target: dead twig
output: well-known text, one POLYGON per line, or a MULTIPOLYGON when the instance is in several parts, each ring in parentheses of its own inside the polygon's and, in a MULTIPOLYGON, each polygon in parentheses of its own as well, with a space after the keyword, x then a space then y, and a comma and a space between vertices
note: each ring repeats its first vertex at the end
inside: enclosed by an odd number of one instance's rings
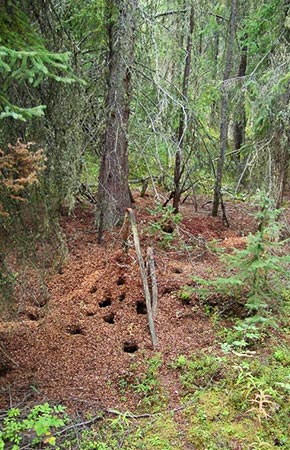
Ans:
POLYGON ((153 345, 153 349, 155 349, 157 344, 157 339, 156 335, 151 304, 151 298, 145 266, 141 251, 140 243, 138 233, 137 226, 134 214, 132 209, 128 207, 127 212, 130 219, 133 235, 134 243, 138 261, 139 263, 144 292, 145 296, 147 311, 149 326, 150 331, 153 345))
POLYGON ((158 291, 156 274, 155 267, 153 248, 152 247, 148 247, 147 252, 147 263, 149 275, 151 278, 151 282, 152 302, 152 307, 153 317, 155 318, 157 314, 158 308, 158 291))

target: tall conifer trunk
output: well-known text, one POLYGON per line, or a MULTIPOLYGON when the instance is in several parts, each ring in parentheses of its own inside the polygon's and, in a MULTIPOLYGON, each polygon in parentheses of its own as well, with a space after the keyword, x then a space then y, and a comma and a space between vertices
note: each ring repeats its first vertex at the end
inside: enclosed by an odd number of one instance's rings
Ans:
MULTIPOLYGON (((276 121, 273 136, 271 152, 272 165, 271 170, 270 191, 270 195, 274 200, 276 208, 280 208, 282 205, 285 189, 288 178, 290 154, 289 156, 290 140, 290 133, 289 128, 287 125, 287 118, 286 121, 281 113, 281 117, 276 121)), ((287 111, 290 104, 290 85, 286 92, 281 96, 278 111, 287 111)))
POLYGON ((227 47, 225 61, 225 65, 223 77, 223 83, 221 95, 221 111, 220 134, 220 154, 217 162, 216 177, 214 189, 212 216, 217 216, 220 202, 222 200, 221 195, 222 179, 225 155, 227 145, 228 129, 228 107, 229 97, 228 88, 226 83, 230 76, 232 67, 235 29, 237 10, 237 0, 232 0, 231 5, 231 11, 227 47))
POLYGON ((238 103, 236 107, 236 119, 234 123, 234 148, 237 152, 236 157, 239 162, 240 158, 240 148, 244 145, 245 141, 246 116, 245 104, 245 100, 243 90, 244 78, 246 74, 247 66, 247 45, 243 45, 241 51, 240 62, 237 76, 239 80, 239 84, 241 87, 241 94, 238 103))
POLYGON ((108 89, 106 101, 106 129, 99 178, 97 202, 96 221, 100 237, 103 230, 112 228, 123 220, 126 208, 131 207, 131 202, 128 181, 128 143, 127 136, 130 110, 131 88, 131 68, 134 58, 134 23, 136 8, 136 0, 111 0, 107 2, 108 16, 109 58, 108 89))
MULTIPOLYGON (((177 139, 178 137, 177 148, 175 157, 174 180, 174 185, 173 206, 176 213, 179 211, 179 206, 181 194, 181 178, 184 171, 184 167, 182 167, 182 152, 184 139, 185 129, 185 123, 184 110, 181 108, 179 120, 178 132, 177 139)), ((194 28, 194 7, 192 3, 189 24, 189 30, 187 42, 185 65, 184 69, 182 91, 183 100, 185 103, 185 110, 187 110, 188 92, 189 77, 190 73, 191 66, 192 44, 192 36, 194 28)))

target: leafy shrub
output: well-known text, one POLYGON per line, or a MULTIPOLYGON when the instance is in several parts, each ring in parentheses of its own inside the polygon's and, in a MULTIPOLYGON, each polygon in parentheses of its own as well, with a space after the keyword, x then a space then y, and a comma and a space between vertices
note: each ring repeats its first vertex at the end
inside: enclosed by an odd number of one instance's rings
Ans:
POLYGON ((57 406, 51 407, 47 402, 45 404, 34 406, 25 418, 21 418, 21 411, 17 408, 13 408, 9 410, 3 422, 3 426, 0 432, 0 450, 9 449, 18 450, 22 447, 24 442, 28 439, 32 446, 43 443, 48 447, 56 445, 56 438, 53 433, 59 428, 65 425, 67 418, 64 412, 65 408, 62 406, 57 406))
POLYGON ((160 380, 158 376, 159 374, 159 370, 163 363, 160 354, 156 354, 155 356, 149 359, 145 373, 138 377, 133 387, 136 392, 142 395, 144 403, 151 405, 158 402, 160 394, 160 380))

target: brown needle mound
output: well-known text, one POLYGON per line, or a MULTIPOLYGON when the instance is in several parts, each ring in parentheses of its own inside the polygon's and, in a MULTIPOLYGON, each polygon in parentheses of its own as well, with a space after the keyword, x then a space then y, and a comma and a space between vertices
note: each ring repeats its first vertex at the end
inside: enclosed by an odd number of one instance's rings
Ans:
MULTIPOLYGON (((30 397, 32 402, 61 402, 76 410, 108 407, 132 409, 137 406, 139 400, 132 389, 124 401, 120 391, 120 379, 141 373, 147 360, 154 355, 150 338, 140 272, 132 239, 127 254, 123 253, 118 231, 105 234, 103 244, 98 246, 93 224, 93 214, 89 207, 79 206, 74 216, 62 218, 62 227, 66 235, 69 252, 68 259, 61 273, 55 274, 47 281, 49 300, 47 304, 33 305, 27 302, 25 313, 16 321, 1 321, 0 334, 5 360, 0 371, 0 400, 2 409, 30 397)), ((253 220, 246 212, 246 206, 231 204, 228 209, 230 229, 224 227, 220 218, 209 218, 210 205, 195 213, 191 204, 181 206, 183 218, 177 237, 168 249, 161 246, 159 237, 148 232, 148 221, 153 220, 146 208, 154 208, 152 196, 137 200, 136 217, 144 256, 148 245, 154 246, 159 294, 159 309, 155 323, 158 340, 157 351, 163 360, 160 374, 169 398, 170 405, 174 406, 178 384, 176 374, 168 369, 168 364, 179 354, 189 355, 201 349, 210 351, 214 344, 214 334, 211 323, 196 299, 184 304, 179 295, 179 288, 190 283, 192 275, 202 275, 216 264, 217 256, 208 250, 207 243, 210 239, 218 239, 231 247, 243 245, 243 235, 248 233, 254 226, 253 220), (191 246, 186 248, 180 244, 182 239, 185 245, 189 239, 191 246)))

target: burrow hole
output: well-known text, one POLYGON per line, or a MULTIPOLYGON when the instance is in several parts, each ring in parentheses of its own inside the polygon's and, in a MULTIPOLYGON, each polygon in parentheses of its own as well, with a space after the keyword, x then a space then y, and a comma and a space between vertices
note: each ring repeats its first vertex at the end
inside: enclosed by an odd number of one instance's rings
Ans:
POLYGON ((137 300, 136 304, 136 308, 137 314, 139 314, 143 315, 147 314, 147 309, 146 304, 144 300, 137 300))
POLYGON ((139 348, 136 342, 132 341, 125 341, 123 345, 123 351, 127 353, 132 353, 136 352, 139 348))
POLYGON ((27 318, 32 321, 38 321, 39 317, 38 313, 36 312, 28 312, 27 314, 27 318))
POLYGON ((127 294, 124 293, 120 294, 118 298, 120 300, 118 301, 122 301, 125 300, 126 296, 126 295, 127 294))
POLYGON ((174 267, 173 269, 173 273, 180 274, 182 273, 182 269, 178 267, 174 267))
POLYGON ((98 286, 94 285, 90 288, 90 293, 92 293, 92 294, 96 292, 97 291, 97 287, 98 286))
POLYGON ((122 276, 120 276, 117 280, 116 284, 119 286, 124 285, 126 281, 124 277, 122 276))
POLYGON ((4 377, 9 374, 12 370, 11 367, 7 366, 4 366, 0 368, 0 377, 4 377))
POLYGON ((115 313, 111 312, 113 313, 111 313, 103 317, 104 321, 109 324, 114 324, 115 322, 115 313))
POLYGON ((98 303, 101 308, 110 306, 112 303, 112 299, 108 297, 98 303))
POLYGON ((84 331, 80 324, 72 324, 67 328, 67 332, 71 335, 84 335, 84 331))

